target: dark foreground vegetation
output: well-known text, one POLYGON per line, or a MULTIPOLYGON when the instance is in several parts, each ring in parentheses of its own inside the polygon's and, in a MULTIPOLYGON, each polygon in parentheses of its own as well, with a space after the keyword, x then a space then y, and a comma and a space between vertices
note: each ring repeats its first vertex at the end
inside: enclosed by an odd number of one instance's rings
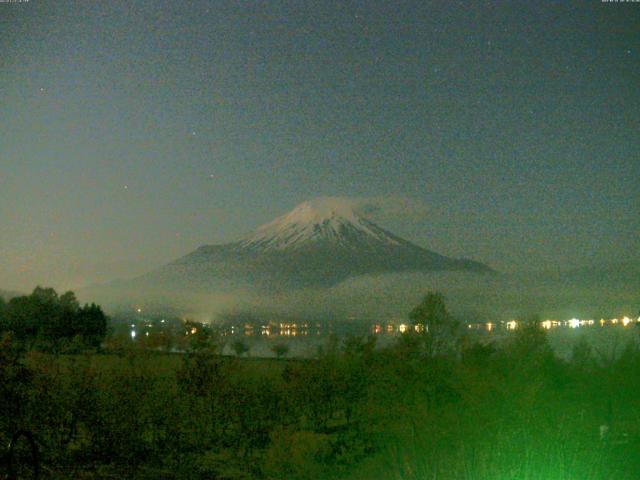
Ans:
MULTIPOLYGON (((373 338, 331 338, 314 359, 259 359, 219 356, 220 341, 213 335, 194 335, 185 354, 162 353, 134 343, 113 353, 100 349, 92 335, 79 329, 69 340, 52 342, 37 326, 32 328, 33 338, 16 328, 16 305, 0 304, 3 333, 0 349, 0 443, 6 446, 14 433, 22 429, 33 433, 39 447, 42 478, 311 479, 395 479, 544 480, 637 479, 640 475, 640 351, 631 345, 615 359, 596 356, 585 344, 576 345, 570 362, 556 358, 548 345, 545 332, 534 323, 514 333, 501 348, 471 342, 447 312, 439 295, 429 295, 411 314, 411 320, 425 326, 425 333, 404 334, 389 348, 376 348, 373 338), (77 351, 66 353, 68 344, 75 344, 77 351)), ((26 476, 28 461, 16 452, 26 476)), ((48 295, 51 306, 60 300, 48 295)), ((0 467, 0 478, 7 473, 4 465, 0 467)), ((84 310, 74 304, 76 314, 84 310)))

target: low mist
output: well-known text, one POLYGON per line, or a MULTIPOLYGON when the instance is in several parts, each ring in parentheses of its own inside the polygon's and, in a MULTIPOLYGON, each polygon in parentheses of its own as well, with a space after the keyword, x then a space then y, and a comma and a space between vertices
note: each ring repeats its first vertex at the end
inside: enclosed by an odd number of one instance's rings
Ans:
POLYGON ((597 281, 598 274, 581 272, 576 275, 543 273, 504 275, 480 275, 472 273, 436 273, 409 273, 363 276, 347 280, 329 288, 294 289, 283 291, 259 291, 249 288, 226 289, 222 286, 215 292, 183 290, 129 290, 123 285, 86 289, 79 292, 80 300, 100 302, 111 312, 140 307, 160 313, 171 312, 188 316, 199 321, 217 323, 229 316, 242 315, 270 318, 285 316, 295 318, 350 321, 383 321, 406 318, 411 309, 427 291, 439 291, 445 295, 449 309, 461 320, 471 322, 493 320, 524 319, 537 315, 547 318, 595 318, 636 314, 638 309, 637 293, 640 289, 638 277, 630 273, 621 273, 615 278, 609 276, 603 281, 597 281))

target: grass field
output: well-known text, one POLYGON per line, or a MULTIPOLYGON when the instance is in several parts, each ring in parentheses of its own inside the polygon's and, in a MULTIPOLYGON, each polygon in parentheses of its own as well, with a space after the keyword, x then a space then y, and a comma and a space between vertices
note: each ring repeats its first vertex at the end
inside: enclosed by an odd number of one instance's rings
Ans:
POLYGON ((383 349, 359 339, 343 339, 314 359, 275 359, 220 357, 206 349, 188 354, 164 353, 135 348, 114 353, 63 355, 28 352, 14 363, 5 361, 0 372, 4 398, 11 400, 0 418, 2 441, 18 427, 30 429, 38 439, 45 478, 85 478, 364 479, 563 480, 636 479, 640 466, 640 352, 634 345, 621 345, 616 357, 599 356, 586 342, 577 342, 566 360, 555 356, 544 331, 521 331, 509 336, 498 349, 474 342, 461 346, 456 354, 429 355, 424 336, 410 335, 383 349), (600 425, 607 425, 606 435, 601 435, 600 425), (21 376, 13 374, 20 368, 26 369, 21 376))

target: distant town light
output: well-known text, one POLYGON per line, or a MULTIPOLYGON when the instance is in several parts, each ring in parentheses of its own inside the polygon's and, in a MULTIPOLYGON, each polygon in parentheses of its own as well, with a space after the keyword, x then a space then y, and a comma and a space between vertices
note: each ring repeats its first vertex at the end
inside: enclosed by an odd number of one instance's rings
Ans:
POLYGON ((136 335, 136 334, 135 330, 132 330, 131 333, 131 338, 134 339, 135 339, 136 335))
POLYGON ((575 318, 568 321, 568 325, 572 328, 576 328, 580 327, 581 323, 579 319, 575 319, 575 318))
POLYGON ((631 322, 631 320, 630 318, 625 316, 622 320, 623 326, 627 327, 626 326, 631 322))
POLYGON ((506 325, 508 330, 515 330, 517 327, 517 322, 514 320, 507 322, 507 324, 506 325))

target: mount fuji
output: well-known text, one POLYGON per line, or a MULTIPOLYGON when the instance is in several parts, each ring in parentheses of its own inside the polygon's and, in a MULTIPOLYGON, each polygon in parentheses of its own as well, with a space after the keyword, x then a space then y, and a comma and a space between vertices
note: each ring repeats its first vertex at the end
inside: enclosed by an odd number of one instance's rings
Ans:
POLYGON ((132 281, 139 286, 197 291, 237 287, 276 290, 309 287, 330 287, 347 279, 363 275, 404 272, 460 271, 480 273, 493 273, 492 269, 484 264, 471 260, 450 258, 425 249, 393 234, 375 224, 342 199, 329 197, 305 201, 288 213, 259 228, 252 234, 236 242, 220 245, 206 245, 181 258, 132 281))

